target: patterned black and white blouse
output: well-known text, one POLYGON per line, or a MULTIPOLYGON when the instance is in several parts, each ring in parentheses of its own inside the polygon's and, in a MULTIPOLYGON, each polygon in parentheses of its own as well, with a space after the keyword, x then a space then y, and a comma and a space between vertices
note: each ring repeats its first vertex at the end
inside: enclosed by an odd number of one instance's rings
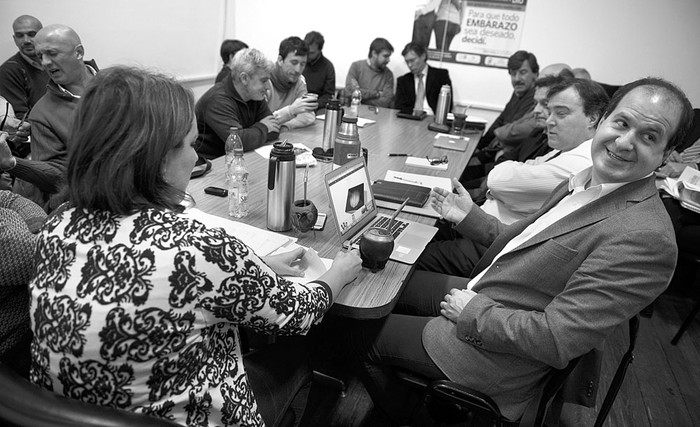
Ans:
POLYGON ((303 334, 325 313, 331 302, 330 289, 323 283, 294 284, 278 276, 246 245, 220 228, 210 228, 185 214, 150 209, 125 218, 103 211, 89 212, 62 207, 45 223, 36 252, 37 275, 31 282, 31 316, 33 333, 31 381, 42 387, 82 401, 147 413, 188 425, 264 425, 246 377, 239 342, 238 324, 270 333, 303 334))

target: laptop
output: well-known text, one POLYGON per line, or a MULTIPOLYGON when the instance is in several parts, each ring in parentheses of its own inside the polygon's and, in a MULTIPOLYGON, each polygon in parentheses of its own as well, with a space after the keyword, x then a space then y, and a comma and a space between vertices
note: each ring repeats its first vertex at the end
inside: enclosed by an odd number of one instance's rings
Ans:
MULTIPOLYGON (((363 157, 352 161, 325 175, 325 183, 334 220, 339 238, 345 248, 358 248, 360 238, 365 231, 379 222, 380 226, 389 222, 390 215, 379 214, 372 189, 372 185, 363 157)), ((408 264, 413 264, 436 233, 438 228, 403 219, 395 218, 392 230, 395 237, 394 246, 390 259, 396 261, 408 264)))

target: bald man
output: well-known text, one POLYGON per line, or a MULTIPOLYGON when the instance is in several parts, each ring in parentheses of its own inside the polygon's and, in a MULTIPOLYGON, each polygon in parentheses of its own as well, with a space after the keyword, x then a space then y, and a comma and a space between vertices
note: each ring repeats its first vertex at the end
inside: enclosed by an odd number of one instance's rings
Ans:
POLYGON ((47 92, 37 103, 29 115, 31 126, 31 146, 32 160, 16 158, 9 153, 9 149, 4 141, 0 141, 0 170, 8 171, 17 178, 13 190, 35 202, 49 212, 62 202, 58 194, 62 184, 67 160, 67 146, 74 114, 87 84, 97 72, 97 67, 94 61, 84 62, 84 48, 77 33, 69 27, 62 25, 50 25, 40 30, 35 36, 34 45, 43 67, 50 79, 47 88, 47 92))
POLYGON ((19 51, 0 66, 0 95, 9 101, 15 111, 16 117, 22 118, 25 114, 45 93, 48 76, 44 71, 37 56, 34 44, 34 37, 42 27, 41 22, 35 17, 28 15, 22 15, 13 22, 13 39, 19 51))

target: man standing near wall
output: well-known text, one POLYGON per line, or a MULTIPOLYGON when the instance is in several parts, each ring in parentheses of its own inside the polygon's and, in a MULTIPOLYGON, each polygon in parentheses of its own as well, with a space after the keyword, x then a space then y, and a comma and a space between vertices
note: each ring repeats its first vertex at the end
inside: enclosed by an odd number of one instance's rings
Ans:
POLYGON ((262 146, 266 141, 276 139, 279 135, 279 124, 272 114, 265 99, 267 86, 272 68, 272 64, 258 49, 243 49, 236 54, 232 62, 230 77, 215 85, 202 95, 195 107, 199 135, 197 153, 208 160, 225 155, 225 143, 231 127, 238 127, 244 150, 249 151, 262 146))
POLYGON ((22 15, 13 22, 13 39, 20 52, 11 57, 0 66, 0 95, 6 98, 11 104, 20 120, 32 106, 44 95, 49 77, 41 65, 41 61, 38 59, 34 44, 34 38, 38 31, 42 29, 42 23, 36 18, 29 15, 22 15))
POLYGON ((387 108, 391 106, 393 101, 394 87, 394 78, 393 74, 386 66, 390 61, 390 57, 394 50, 392 45, 385 38, 376 38, 370 46, 367 60, 360 60, 352 63, 347 75, 345 89, 349 97, 355 89, 359 88, 362 95, 362 103, 387 108))
POLYGON ((318 95, 318 109, 323 109, 329 100, 335 96, 335 90, 336 79, 334 67, 331 61, 326 58, 322 52, 325 41, 323 35, 316 31, 311 31, 306 35, 304 40, 308 48, 308 60, 303 75, 306 80, 307 89, 310 93, 314 93, 318 95))

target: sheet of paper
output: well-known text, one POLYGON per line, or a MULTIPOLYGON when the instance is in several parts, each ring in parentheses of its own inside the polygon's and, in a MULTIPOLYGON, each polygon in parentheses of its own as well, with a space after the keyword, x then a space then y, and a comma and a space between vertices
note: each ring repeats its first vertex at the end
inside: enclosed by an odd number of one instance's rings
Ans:
MULTIPOLYGON (((304 277, 292 276, 283 276, 287 279, 293 282, 303 284, 317 279, 325 273, 330 267, 333 261, 332 259, 323 258, 319 257, 317 252, 311 248, 304 248, 305 252, 303 257, 297 264, 304 272, 304 277)), ((283 253, 294 249, 301 246, 295 243, 289 245, 275 251, 274 254, 283 253)))
MULTIPOLYGON (((449 191, 452 190, 450 178, 423 175, 389 170, 386 174, 384 180, 389 181, 400 182, 432 188, 437 187, 443 188, 449 191)), ((429 202, 422 207, 404 206, 403 211, 416 214, 435 218, 439 217, 438 213, 430 207, 429 202)), ((378 206, 384 208, 394 210, 398 208, 400 204, 379 200, 375 200, 378 206)))
POLYGON ((435 170, 447 170, 449 164, 445 163, 435 165, 431 165, 429 160, 424 157, 414 157, 408 156, 406 160, 405 164, 409 166, 420 167, 435 170))
MULTIPOLYGON (((358 117, 358 124, 357 122, 358 127, 362 128, 370 125, 376 123, 376 121, 360 117, 358 117)), ((316 119, 321 120, 325 120, 325 114, 321 114, 316 116, 316 119)))
MULTIPOLYGON (((293 143, 294 151, 296 155, 296 167, 305 167, 307 164, 312 167, 317 164, 317 160, 313 157, 312 150, 303 144, 301 143, 293 143)), ((272 144, 267 144, 262 146, 255 150, 257 154, 266 159, 269 159, 273 146, 272 144)))
POLYGON ((198 220, 210 227, 220 227, 225 229, 227 233, 238 238, 251 248, 259 256, 265 256, 297 240, 268 230, 260 229, 244 223, 220 217, 206 213, 196 208, 190 208, 185 211, 185 215, 198 220))

